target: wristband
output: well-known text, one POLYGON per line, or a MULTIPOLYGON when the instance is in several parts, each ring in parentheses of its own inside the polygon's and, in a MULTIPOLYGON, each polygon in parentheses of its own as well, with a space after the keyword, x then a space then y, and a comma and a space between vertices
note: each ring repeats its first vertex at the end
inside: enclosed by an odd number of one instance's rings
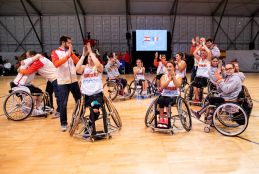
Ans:
POLYGON ((221 78, 217 80, 217 84, 218 83, 223 80, 222 79, 222 78, 221 78))

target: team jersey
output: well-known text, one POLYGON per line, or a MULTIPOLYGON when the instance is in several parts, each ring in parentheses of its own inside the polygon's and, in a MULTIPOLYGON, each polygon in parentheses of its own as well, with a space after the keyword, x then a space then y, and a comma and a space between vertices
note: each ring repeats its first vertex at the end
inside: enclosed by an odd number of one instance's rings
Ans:
POLYGON ((86 67, 82 76, 81 81, 81 92, 86 95, 89 96, 99 93, 103 91, 102 74, 98 72, 96 66, 90 68, 87 64, 86 67))
MULTIPOLYGON (((182 71, 183 72, 179 71, 179 69, 177 65, 176 64, 176 69, 175 74, 177 74, 181 76, 183 79, 186 75, 186 68, 182 71)), ((179 65, 182 65, 180 64, 185 61, 182 60, 179 65)))
MULTIPOLYGON (((26 84, 30 84, 33 79, 34 79, 35 75, 35 73, 28 75, 23 75, 19 73, 18 74, 14 80, 14 83, 18 86, 25 86, 26 84)), ((26 65, 22 65, 21 64, 20 69, 28 69, 32 63, 32 58, 28 58, 24 60, 24 64, 26 65)))
MULTIPOLYGON (((180 94, 180 88, 178 88, 174 85, 173 80, 171 80, 168 86, 164 89, 163 90, 161 94, 163 96, 167 96, 172 97, 181 95, 180 94)), ((167 73, 165 76, 165 81, 166 83, 169 79, 170 80, 169 76, 167 73)), ((175 76, 176 80, 177 79, 181 76, 177 74, 175 76)))
POLYGON ((144 80, 145 79, 144 75, 142 71, 142 67, 137 73, 135 77, 135 80, 142 80, 140 79, 144 80))
POLYGON ((208 60, 206 59, 203 61, 201 58, 198 65, 198 67, 196 75, 198 77, 207 77, 207 78, 209 77, 208 73, 210 66, 210 64, 208 60))

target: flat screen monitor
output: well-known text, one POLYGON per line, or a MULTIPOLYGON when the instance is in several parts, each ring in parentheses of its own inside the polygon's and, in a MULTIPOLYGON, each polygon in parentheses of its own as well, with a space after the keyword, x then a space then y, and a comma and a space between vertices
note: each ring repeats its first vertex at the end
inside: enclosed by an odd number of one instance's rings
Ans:
POLYGON ((167 51, 167 30, 136 30, 136 51, 167 51))

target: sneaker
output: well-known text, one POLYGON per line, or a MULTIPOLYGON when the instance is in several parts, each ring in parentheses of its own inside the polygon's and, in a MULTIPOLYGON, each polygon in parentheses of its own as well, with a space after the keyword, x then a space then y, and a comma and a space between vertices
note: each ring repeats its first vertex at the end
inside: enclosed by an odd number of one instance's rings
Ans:
POLYGON ((166 119, 168 118, 164 119, 164 122, 163 127, 166 128, 168 127, 168 119, 166 119))
POLYGON ((31 109, 27 107, 25 107, 20 111, 23 113, 27 115, 27 113, 28 115, 31 109))
POLYGON ((40 115, 44 115, 45 113, 43 110, 39 109, 34 109, 32 113, 32 116, 40 115))
POLYGON ((67 130, 67 125, 62 125, 61 127, 61 131, 64 132, 68 131, 67 130))
POLYGON ((54 116, 53 115, 52 119, 59 118, 60 116, 60 112, 56 112, 54 116))
POLYGON ((196 99, 195 103, 194 101, 194 105, 197 105, 199 101, 199 99, 196 99))
POLYGON ((190 109, 191 113, 193 117, 199 120, 201 116, 197 113, 199 112, 197 112, 192 109, 190 109))
POLYGON ((163 127, 164 121, 165 120, 161 118, 160 117, 159 122, 157 126, 158 127, 163 127))

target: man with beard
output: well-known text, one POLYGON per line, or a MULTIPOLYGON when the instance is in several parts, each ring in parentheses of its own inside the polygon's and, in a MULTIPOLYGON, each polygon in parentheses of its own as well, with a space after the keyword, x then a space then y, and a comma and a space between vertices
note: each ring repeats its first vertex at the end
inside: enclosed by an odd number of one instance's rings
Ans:
POLYGON ((206 41, 206 45, 210 51, 211 52, 211 56, 214 57, 220 57, 220 51, 218 47, 216 46, 218 45, 213 44, 213 39, 211 38, 207 38, 206 41))
POLYGON ((60 103, 60 115, 61 127, 61 131, 64 132, 67 130, 67 105, 69 94, 70 91, 72 93, 76 103, 79 98, 80 100, 81 94, 80 89, 77 80, 75 65, 76 64, 78 63, 79 59, 74 53, 72 53, 73 48, 71 42, 71 38, 67 36, 61 36, 60 39, 60 47, 56 50, 51 53, 52 62, 57 69, 56 70, 57 80, 59 89, 60 103))

